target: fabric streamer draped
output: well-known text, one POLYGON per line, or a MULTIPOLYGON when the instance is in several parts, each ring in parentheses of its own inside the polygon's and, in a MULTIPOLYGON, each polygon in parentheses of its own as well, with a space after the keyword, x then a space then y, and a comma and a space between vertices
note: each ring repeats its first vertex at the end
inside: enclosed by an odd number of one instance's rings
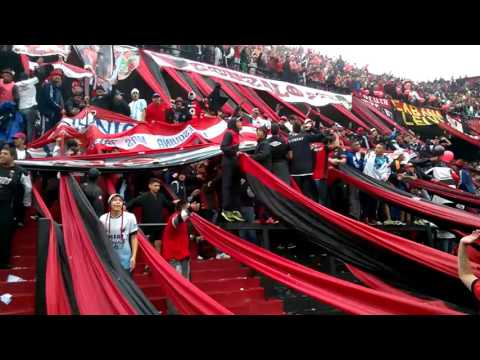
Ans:
POLYGON ((423 217, 439 222, 437 225, 444 227, 459 227, 463 229, 467 229, 480 228, 480 218, 473 214, 457 209, 433 203, 433 202, 416 197, 411 194, 388 185, 387 183, 374 179, 356 171, 348 166, 339 166, 339 170, 333 167, 329 173, 333 178, 341 180, 357 188, 375 198, 379 198, 397 206, 408 210, 423 217))
POLYGON ((367 273, 357 268, 352 265, 346 264, 347 269, 359 280, 361 281, 370 288, 389 293, 398 295, 399 296, 411 299, 414 301, 418 301, 442 308, 443 309, 450 310, 442 301, 436 300, 424 300, 417 297, 411 295, 405 292, 395 288, 387 284, 375 276, 367 273))
POLYGON ((372 114, 378 116, 379 119, 383 120, 383 121, 391 126, 396 128, 401 134, 406 135, 411 135, 411 134, 407 129, 400 125, 391 118, 390 118, 384 114, 376 108, 370 104, 363 101, 353 96, 352 99, 352 108, 356 103, 358 107, 358 102, 362 102, 366 107, 367 109, 371 111, 372 114))
POLYGON ((446 308, 442 308, 430 305, 412 297, 401 296, 366 288, 362 286, 321 273, 272 253, 237 237, 210 223, 196 214, 192 214, 191 221, 197 231, 208 241, 213 245, 244 264, 279 282, 347 313, 359 315, 400 315, 404 314, 429 315, 458 315, 462 313, 446 308))
POLYGON ((444 197, 458 203, 473 207, 480 207, 480 197, 462 190, 444 185, 440 183, 432 183, 434 182, 418 179, 410 182, 411 187, 421 188, 426 190, 437 195, 444 197))
POLYGON ((237 84, 234 81, 229 84, 235 89, 243 96, 251 102, 254 106, 258 108, 263 112, 265 112, 269 116, 275 121, 278 121, 280 117, 257 95, 253 89, 237 84))
POLYGON ((341 114, 345 117, 351 122, 367 130, 369 130, 370 129, 368 125, 363 121, 356 116, 346 108, 342 105, 338 104, 331 104, 326 106, 331 106, 335 109, 341 114))
MULTIPOLYGON (((81 199, 84 204, 88 201, 73 177, 62 176, 60 180, 60 203, 66 251, 69 259, 69 265, 71 269, 74 290, 80 314, 117 315, 152 314, 158 313, 152 305, 144 304, 143 307, 133 301, 132 297, 127 297, 121 288, 121 283, 130 276, 120 269, 119 259, 111 255, 110 262, 116 262, 116 268, 124 272, 124 275, 117 272, 115 277, 106 270, 107 265, 98 254, 92 242, 95 236, 107 246, 105 231, 100 230, 101 224, 94 214, 93 209, 89 206, 87 213, 82 214, 78 205, 81 199), (98 225, 96 234, 89 233, 84 224, 85 220, 96 221, 98 225), (77 197, 71 192, 76 192, 77 197), (92 302, 92 296, 96 298, 92 302)), ((134 282, 130 279, 130 283, 134 286, 134 282)), ((114 249, 110 249, 110 256, 114 249)), ((142 294, 138 288, 137 292, 142 294)))
POLYGON ((231 312, 195 286, 180 274, 176 272, 174 268, 167 263, 163 258, 148 241, 140 231, 137 236, 139 244, 139 256, 142 256, 149 267, 152 275, 157 282, 162 288, 167 296, 173 303, 178 311, 184 315, 234 315, 231 312))
POLYGON ((381 121, 372 114, 367 108, 362 101, 354 101, 357 99, 352 98, 352 109, 353 113, 359 117, 366 122, 367 122, 373 127, 377 129, 384 135, 388 135, 393 131, 388 127, 381 121))
MULTIPOLYGON (((57 239, 57 228, 53 218, 48 208, 42 198, 35 186, 32 190, 36 206, 43 217, 49 219, 48 249, 45 273, 45 287, 44 291, 45 297, 46 314, 51 315, 72 315, 73 313, 63 276, 62 276, 57 239)), ((77 306, 75 303, 73 307, 77 306)))
MULTIPOLYGON (((241 167, 249 183, 258 199, 264 203, 274 215, 306 235, 309 240, 343 261, 387 280, 390 284, 423 296, 440 299, 460 307, 462 311, 473 312, 477 305, 471 295, 458 278, 457 271, 457 258, 451 255, 375 228, 337 213, 313 201, 288 186, 246 155, 242 153, 239 158, 241 167)), ((474 264, 475 273, 480 275, 479 266, 474 264)))

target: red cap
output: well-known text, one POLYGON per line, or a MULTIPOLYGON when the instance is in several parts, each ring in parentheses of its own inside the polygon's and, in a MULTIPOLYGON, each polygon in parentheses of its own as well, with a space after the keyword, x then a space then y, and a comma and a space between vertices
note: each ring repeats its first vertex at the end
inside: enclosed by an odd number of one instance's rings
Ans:
POLYGON ((26 135, 22 132, 17 132, 13 137, 13 139, 20 138, 24 139, 24 140, 26 139, 26 135))

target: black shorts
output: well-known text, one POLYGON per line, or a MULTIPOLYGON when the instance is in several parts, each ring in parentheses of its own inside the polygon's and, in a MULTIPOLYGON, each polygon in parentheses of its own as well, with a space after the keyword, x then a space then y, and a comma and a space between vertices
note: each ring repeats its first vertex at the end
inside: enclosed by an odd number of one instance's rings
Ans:
POLYGON ((153 244, 155 240, 162 240, 163 234, 163 229, 146 229, 145 228, 144 233, 147 237, 149 240, 149 242, 153 244))

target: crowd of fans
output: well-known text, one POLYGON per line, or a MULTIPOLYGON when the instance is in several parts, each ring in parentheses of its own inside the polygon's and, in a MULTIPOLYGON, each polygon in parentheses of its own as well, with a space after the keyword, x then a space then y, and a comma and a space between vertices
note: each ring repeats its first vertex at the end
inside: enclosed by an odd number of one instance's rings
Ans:
MULTIPOLYGON (((386 137, 373 128, 367 134, 361 127, 353 131, 339 125, 325 126, 318 116, 312 115, 302 122, 294 115, 287 115, 282 107, 277 107, 278 123, 256 109, 249 115, 238 107, 233 114, 221 113, 217 100, 211 97, 198 101, 193 93, 187 99, 179 98, 166 105, 158 94, 153 94, 150 104, 142 98, 139 89, 131 89, 129 102, 115 86, 110 92, 98 85, 89 95, 84 93, 85 86, 74 80, 68 96, 64 91, 62 72, 41 64, 33 74, 21 74, 17 83, 13 81, 14 73, 10 68, 2 71, 0 105, 11 104, 22 115, 25 124, 13 137, 13 144, 2 145, 0 156, 0 200, 11 210, 0 218, 0 224, 7 223, 13 218, 17 226, 23 226, 31 189, 30 175, 14 164, 15 160, 28 159, 25 144, 54 127, 63 115, 74 116, 90 104, 128 116, 139 122, 156 123, 181 123, 191 120, 193 116, 219 116, 227 122, 228 128, 221 144, 222 156, 177 168, 152 171, 147 174, 126 173, 116 179, 117 192, 107 198, 97 183, 99 172, 93 169, 86 175, 82 186, 120 257, 124 268, 131 271, 136 265, 136 241, 126 241, 137 232, 136 218, 129 212, 140 206, 145 223, 167 223, 166 234, 158 230, 145 232, 153 244, 183 276, 189 278, 189 232, 185 222, 193 210, 211 222, 252 222, 274 224, 280 222, 255 195, 239 166, 240 143, 239 132, 245 124, 255 126, 257 135, 257 146, 250 156, 269 171, 313 200, 336 211, 373 225, 390 225, 425 224, 425 221, 341 182, 328 185, 330 167, 347 166, 377 180, 437 203, 449 206, 460 206, 452 201, 410 186, 411 181, 418 178, 435 181, 474 194, 478 193, 478 177, 472 171, 472 165, 460 159, 454 162, 447 155, 451 142, 445 137, 430 139, 423 143, 418 136, 397 134, 396 130, 386 137), (172 201, 160 191, 166 184, 176 200, 172 201), (16 196, 17 192, 25 195, 23 202, 16 196), (14 207, 9 206, 15 196, 14 207)), ((267 47, 192 46, 171 49, 172 54, 185 56, 255 74, 261 72, 280 79, 323 87, 328 90, 348 89, 361 92, 367 89, 411 102, 439 105, 451 98, 454 109, 478 111, 477 88, 461 81, 445 81, 417 84, 403 82, 400 88, 396 82, 401 80, 385 75, 375 76, 362 69, 347 64, 341 58, 334 60, 308 50, 276 46, 267 47)), ((52 152, 53 156, 61 155, 72 156, 81 154, 83 150, 78 139, 69 139, 62 148, 60 139, 52 152)), ((58 178, 51 175, 43 175, 43 191, 49 207, 53 204, 58 187, 58 178)), ((229 256, 208 248, 201 238, 191 234, 199 242, 200 258, 229 256)), ((240 236, 258 245, 255 231, 242 229, 240 236)), ((8 267, 8 249, 1 249, 0 267, 8 267)), ((452 234, 437 229, 438 238, 448 239, 452 234)), ((452 251, 449 241, 445 241, 443 250, 452 251)), ((1 236, 12 236, 6 232, 1 236)))
POLYGON ((390 74, 373 74, 369 72, 368 67, 350 63, 341 57, 333 58, 312 49, 307 49, 302 46, 296 47, 280 45, 164 45, 144 46, 153 50, 229 68, 274 79, 286 81, 324 90, 348 94, 353 93, 396 99, 416 105, 439 108, 447 112, 473 117, 480 115, 480 79, 472 80, 464 78, 446 80, 442 79, 426 82, 415 82, 408 79, 403 79, 390 74))

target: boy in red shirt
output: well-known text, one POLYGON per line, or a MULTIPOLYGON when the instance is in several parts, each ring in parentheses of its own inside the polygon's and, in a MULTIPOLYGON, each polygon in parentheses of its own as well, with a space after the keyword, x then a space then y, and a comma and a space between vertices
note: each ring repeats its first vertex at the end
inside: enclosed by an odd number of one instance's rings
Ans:
POLYGON ((171 264, 176 270, 179 273, 183 276, 188 279, 190 278, 190 262, 189 239, 188 225, 187 221, 190 215, 190 209, 197 212, 201 206, 197 203, 190 204, 181 199, 175 206, 176 210, 169 218, 163 234, 162 249, 161 253, 165 260, 171 264))

